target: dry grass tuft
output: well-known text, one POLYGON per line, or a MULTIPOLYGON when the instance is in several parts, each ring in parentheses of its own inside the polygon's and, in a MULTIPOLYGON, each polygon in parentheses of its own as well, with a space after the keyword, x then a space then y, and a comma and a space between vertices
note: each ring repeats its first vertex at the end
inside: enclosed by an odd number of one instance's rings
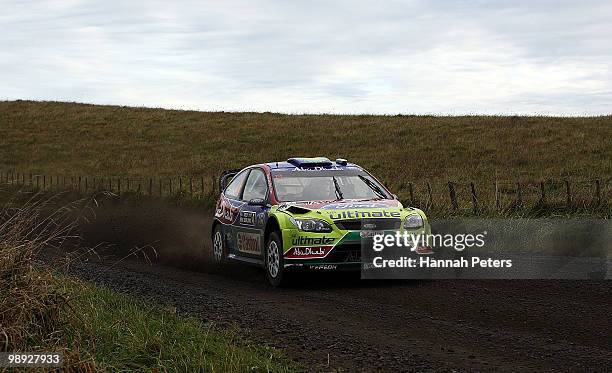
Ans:
POLYGON ((44 216, 45 209, 52 203, 53 198, 41 199, 35 195, 23 205, 18 207, 9 203, 2 208, 0 218, 0 351, 18 351, 31 347, 34 341, 53 345, 60 318, 60 313, 66 302, 64 294, 55 286, 50 273, 34 266, 34 258, 43 247, 60 246, 69 236, 75 225, 68 220, 68 207, 59 210, 48 216, 44 216))

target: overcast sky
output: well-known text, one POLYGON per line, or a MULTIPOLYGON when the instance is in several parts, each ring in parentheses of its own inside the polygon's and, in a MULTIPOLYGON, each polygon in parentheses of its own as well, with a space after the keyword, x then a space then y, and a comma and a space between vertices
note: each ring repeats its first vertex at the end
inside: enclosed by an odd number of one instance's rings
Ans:
POLYGON ((0 99, 33 99, 205 110, 268 111, 296 113, 418 113, 451 114, 474 113, 580 115, 612 113, 612 1, 305 1, 226 0, 222 1, 90 1, 68 0, 44 1, 0 1, 0 99))

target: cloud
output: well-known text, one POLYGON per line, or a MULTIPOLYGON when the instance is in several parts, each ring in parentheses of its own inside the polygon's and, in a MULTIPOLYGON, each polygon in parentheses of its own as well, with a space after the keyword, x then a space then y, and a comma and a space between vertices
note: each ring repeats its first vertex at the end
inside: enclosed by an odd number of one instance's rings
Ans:
POLYGON ((0 16, 0 98, 55 100, 207 110, 358 113, 502 113, 525 114, 609 114, 612 95, 612 6, 608 1, 563 2, 457 1, 321 1, 295 2, 252 0, 206 1, 132 1, 128 2, 59 0, 6 3, 0 16))

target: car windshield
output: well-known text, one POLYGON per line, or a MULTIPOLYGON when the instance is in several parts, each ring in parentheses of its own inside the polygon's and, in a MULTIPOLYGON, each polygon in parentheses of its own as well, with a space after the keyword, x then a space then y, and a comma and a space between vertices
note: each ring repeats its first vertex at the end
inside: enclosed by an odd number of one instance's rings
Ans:
POLYGON ((278 201, 283 202, 312 201, 339 200, 344 199, 390 199, 392 198, 380 184, 369 175, 362 171, 344 170, 334 170, 332 171, 277 171, 272 173, 274 186, 278 201))

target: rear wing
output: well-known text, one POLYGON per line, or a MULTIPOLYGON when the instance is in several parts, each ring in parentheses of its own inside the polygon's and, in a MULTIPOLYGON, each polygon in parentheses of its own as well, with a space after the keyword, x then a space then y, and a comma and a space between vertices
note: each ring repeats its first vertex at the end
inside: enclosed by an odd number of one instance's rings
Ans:
POLYGON ((231 169, 229 170, 224 170, 221 175, 219 179, 219 189, 221 193, 222 193, 227 185, 236 174, 242 170, 243 169, 231 169))

